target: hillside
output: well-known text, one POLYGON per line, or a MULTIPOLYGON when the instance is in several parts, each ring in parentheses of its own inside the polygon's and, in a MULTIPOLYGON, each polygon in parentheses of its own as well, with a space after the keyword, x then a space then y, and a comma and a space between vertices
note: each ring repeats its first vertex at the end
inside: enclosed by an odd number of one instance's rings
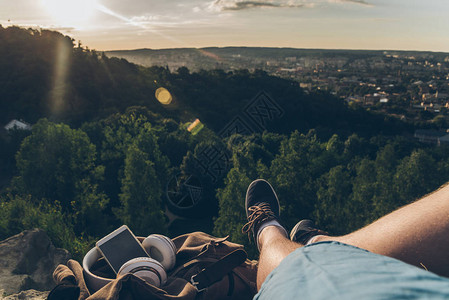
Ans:
POLYGON ((116 112, 122 112, 128 107, 137 105, 144 106, 154 112, 185 122, 198 118, 208 126, 218 132, 242 112, 248 103, 263 90, 286 113, 266 129, 277 132, 288 132, 298 129, 302 131, 318 127, 326 128, 347 134, 357 132, 362 134, 387 133, 399 133, 408 128, 399 122, 386 120, 382 117, 367 113, 361 110, 356 111, 349 109, 342 101, 324 93, 307 95, 295 82, 274 77, 260 71, 251 73, 245 70, 229 72, 214 70, 191 73, 184 67, 174 74, 163 67, 144 68, 117 58, 109 58, 101 53, 74 45, 73 39, 55 32, 45 30, 39 31, 14 27, 0 28, 0 68, 5 71, 0 74, 0 119, 5 123, 14 118, 20 118, 32 123, 43 117, 79 126, 84 122, 101 118, 116 112), (170 106, 164 106, 155 99, 155 90, 160 87, 168 88, 175 99, 170 106))
POLYGON ((16 27, 0 28, 0 69, 5 70, 0 73, 0 118, 6 122, 12 118, 21 118, 31 123, 35 122, 42 117, 47 117, 57 120, 62 120, 74 124, 80 124, 84 121, 101 116, 105 116, 123 109, 130 105, 140 104, 145 105, 156 111, 161 111, 162 107, 152 98, 147 96, 154 94, 155 88, 154 80, 163 73, 156 70, 148 74, 139 67, 124 60, 116 59, 108 59, 100 53, 79 47, 75 47, 74 40, 57 32, 42 30, 25 29, 16 27))

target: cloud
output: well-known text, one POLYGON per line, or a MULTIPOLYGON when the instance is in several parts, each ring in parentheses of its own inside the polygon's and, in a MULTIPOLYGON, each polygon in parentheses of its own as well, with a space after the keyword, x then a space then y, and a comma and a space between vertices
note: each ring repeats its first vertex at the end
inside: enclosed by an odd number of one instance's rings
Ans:
POLYGON ((293 1, 277 1, 279 2, 271 1, 256 1, 234 0, 216 0, 209 4, 209 10, 222 11, 234 11, 250 9, 255 8, 300 8, 305 7, 310 5, 306 3, 296 3, 293 1))
POLYGON ((371 7, 374 6, 373 4, 363 0, 335 0, 336 3, 347 3, 356 4, 360 5, 367 6, 371 7))
POLYGON ((152 31, 157 29, 158 30, 165 28, 169 29, 190 26, 210 26, 211 23, 216 22, 217 18, 215 17, 214 19, 203 17, 205 18, 188 18, 185 14, 181 15, 170 15, 172 16, 164 15, 155 15, 145 14, 138 16, 134 16, 128 19, 128 24, 152 31))
POLYGON ((237 11, 258 8, 307 8, 325 5, 329 3, 332 4, 341 4, 346 3, 367 6, 373 6, 372 4, 364 0, 252 0, 215 0, 209 3, 208 10, 213 11, 237 11))

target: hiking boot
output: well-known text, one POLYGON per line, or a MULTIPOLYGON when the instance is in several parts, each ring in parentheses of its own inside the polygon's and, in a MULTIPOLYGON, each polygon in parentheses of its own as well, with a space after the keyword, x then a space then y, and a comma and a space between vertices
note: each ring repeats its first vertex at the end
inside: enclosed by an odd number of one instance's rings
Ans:
POLYGON ((275 221, 273 225, 281 228, 285 230, 279 222, 280 210, 279 202, 276 194, 273 188, 266 180, 259 179, 252 182, 247 189, 245 205, 247 218, 248 222, 242 227, 242 232, 247 233, 250 240, 250 231, 252 234, 253 239, 258 247, 259 249, 258 240, 258 234, 262 224, 271 221, 275 221))
POLYGON ((313 237, 319 235, 330 235, 326 232, 316 228, 314 222, 311 220, 305 219, 298 222, 291 231, 290 234, 290 240, 300 243, 305 246, 309 240, 313 237))

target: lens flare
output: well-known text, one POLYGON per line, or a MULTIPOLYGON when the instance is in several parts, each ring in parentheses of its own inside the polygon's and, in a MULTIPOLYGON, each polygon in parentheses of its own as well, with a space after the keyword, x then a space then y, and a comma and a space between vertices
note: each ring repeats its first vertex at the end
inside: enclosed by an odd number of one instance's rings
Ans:
POLYGON ((66 110, 68 104, 66 100, 67 90, 69 88, 68 77, 69 72, 71 63, 70 59, 70 55, 72 50, 72 45, 69 41, 65 40, 59 40, 57 45, 56 52, 56 57, 53 76, 53 85, 50 91, 49 96, 49 107, 53 115, 58 115, 66 110))
POLYGON ((195 121, 188 125, 187 130, 188 131, 193 135, 195 135, 199 133, 204 127, 204 126, 199 119, 196 119, 195 121))
POLYGON ((173 98, 170 92, 165 88, 161 87, 156 90, 155 95, 156 99, 162 104, 164 105, 168 105, 172 102, 173 98))

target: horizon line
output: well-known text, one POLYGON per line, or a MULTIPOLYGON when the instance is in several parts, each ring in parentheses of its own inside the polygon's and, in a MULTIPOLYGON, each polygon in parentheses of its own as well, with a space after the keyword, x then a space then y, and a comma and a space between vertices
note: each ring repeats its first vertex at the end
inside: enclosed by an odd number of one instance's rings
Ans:
POLYGON ((284 46, 221 46, 207 46, 205 47, 180 47, 158 48, 149 48, 145 47, 141 48, 126 49, 110 50, 97 50, 101 52, 113 52, 130 51, 149 50, 153 51, 170 50, 189 50, 210 49, 217 48, 215 49, 238 48, 250 48, 254 49, 258 48, 263 49, 276 49, 283 50, 281 49, 300 50, 314 50, 337 51, 364 51, 389 52, 387 51, 396 52, 423 52, 447 54, 449 55, 449 51, 433 50, 425 50, 403 49, 377 49, 355 48, 313 48, 300 48, 284 46))
MULTIPOLYGON (((307 48, 300 48, 289 46, 229 46, 217 46, 195 47, 194 46, 188 47, 179 47, 157 48, 146 48, 148 47, 140 48, 123 49, 111 50, 102 50, 95 48, 90 49, 100 52, 130 51, 145 50, 151 50, 155 51, 162 50, 169 50, 192 49, 205 49, 216 48, 220 49, 227 48, 256 48, 279 49, 306 50, 315 50, 338 51, 386 51, 409 52, 425 52, 434 53, 449 54, 449 50, 428 50, 406 49, 383 49, 379 48, 375 49, 371 48, 317 48, 313 47, 307 48)), ((69 37, 73 39, 72 35, 61 30, 58 28, 54 28, 38 25, 12 24, 4 24, 0 23, 0 26, 5 29, 12 27, 16 27, 24 29, 29 29, 46 30, 58 32, 63 35, 69 37)), ((83 40, 78 40, 81 42, 83 40)))

